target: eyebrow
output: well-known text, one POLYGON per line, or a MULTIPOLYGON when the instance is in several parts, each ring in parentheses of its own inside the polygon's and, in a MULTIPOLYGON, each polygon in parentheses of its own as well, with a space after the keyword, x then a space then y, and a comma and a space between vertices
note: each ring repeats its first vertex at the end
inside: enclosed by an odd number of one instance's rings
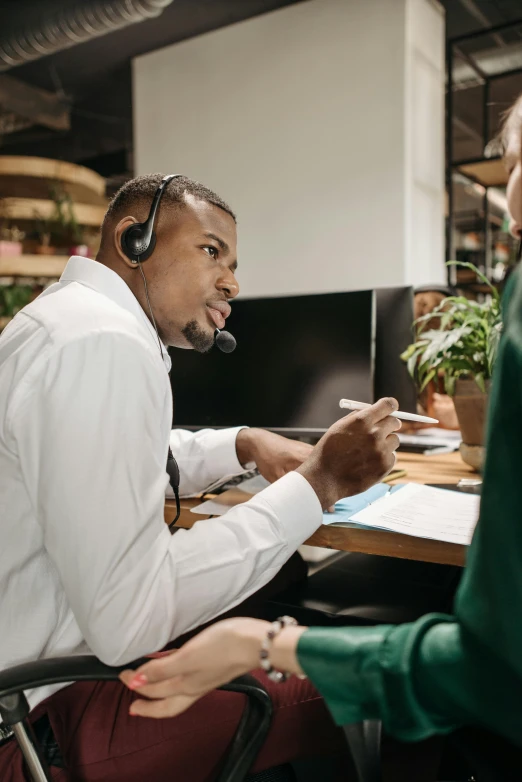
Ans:
MULTIPOLYGON (((221 250, 225 253, 231 252, 227 243, 222 239, 213 233, 207 231, 204 235, 206 238, 214 240, 219 246, 221 250)), ((237 270, 238 264, 237 259, 228 267, 234 272, 237 270)))
POLYGON ((229 252, 230 249, 227 243, 219 237, 212 233, 208 232, 204 234, 206 238, 211 239, 217 242, 220 248, 223 252, 229 252))

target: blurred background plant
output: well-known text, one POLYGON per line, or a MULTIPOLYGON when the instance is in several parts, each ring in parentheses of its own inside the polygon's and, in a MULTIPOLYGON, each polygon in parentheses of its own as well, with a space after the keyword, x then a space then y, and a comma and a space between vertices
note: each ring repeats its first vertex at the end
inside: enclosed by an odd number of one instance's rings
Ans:
POLYGON ((447 394, 454 397, 457 379, 473 379, 484 394, 487 381, 491 378, 502 330, 500 294, 479 269, 470 263, 452 261, 447 265, 456 265, 472 270, 489 289, 489 294, 482 303, 460 296, 445 297, 432 312, 417 319, 414 324, 417 331, 417 339, 401 356, 421 393, 434 378, 441 378, 447 394), (438 328, 433 328, 434 320, 438 320, 438 328), (425 330, 429 321, 430 328, 425 330))

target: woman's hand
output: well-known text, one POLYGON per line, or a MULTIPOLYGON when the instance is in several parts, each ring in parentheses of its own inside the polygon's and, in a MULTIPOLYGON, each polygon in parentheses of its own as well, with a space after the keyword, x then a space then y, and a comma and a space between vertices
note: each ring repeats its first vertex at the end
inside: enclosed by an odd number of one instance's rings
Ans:
MULTIPOLYGON (((121 681, 140 695, 152 700, 137 699, 130 707, 130 714, 157 718, 172 717, 184 711, 202 696, 235 678, 259 666, 261 644, 271 624, 267 622, 245 618, 231 618, 213 625, 191 640, 180 649, 152 660, 135 671, 127 670, 120 674, 121 681)), ((270 655, 271 662, 277 669, 295 673, 301 673, 296 655, 297 641, 305 628, 289 627, 282 630, 273 643, 270 655)))

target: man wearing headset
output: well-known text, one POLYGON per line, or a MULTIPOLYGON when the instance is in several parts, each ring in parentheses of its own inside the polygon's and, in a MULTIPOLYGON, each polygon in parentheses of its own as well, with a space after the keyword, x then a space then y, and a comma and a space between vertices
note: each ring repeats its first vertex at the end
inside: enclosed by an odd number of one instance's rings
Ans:
MULTIPOLYGON (((103 224, 101 247, 96 261, 73 256, 59 281, 16 316, 0 337, 0 628, 0 669, 30 659, 91 652, 108 664, 121 664, 164 647, 183 633, 217 617, 260 589, 322 522, 322 511, 340 498, 362 491, 383 477, 393 467, 398 440, 395 400, 384 400, 336 423, 314 449, 261 430, 243 428, 195 433, 172 431, 169 346, 205 351, 211 348, 238 292, 235 216, 215 193, 185 177, 152 175, 129 181, 113 198, 103 224), (253 461, 272 485, 240 508, 172 536, 162 519, 167 478, 165 466, 169 444, 179 465, 181 493, 197 492, 222 475, 241 471, 241 466, 253 461)), ((181 718, 159 736, 153 723, 128 719, 128 693, 120 683, 78 683, 61 690, 55 686, 32 692, 29 703, 49 722, 68 769, 81 764, 82 779, 167 779, 180 768, 190 768, 190 780, 206 779, 225 751, 242 708, 234 696, 218 692, 220 714, 209 708, 209 724, 200 727, 207 743, 198 752, 179 736, 194 729, 181 718)), ((339 741, 320 699, 308 683, 302 682, 275 717, 273 746, 266 747, 260 765, 273 766, 307 750, 332 751, 339 741)), ((23 779, 20 759, 11 737, 0 739, 0 778, 16 781, 23 779)))

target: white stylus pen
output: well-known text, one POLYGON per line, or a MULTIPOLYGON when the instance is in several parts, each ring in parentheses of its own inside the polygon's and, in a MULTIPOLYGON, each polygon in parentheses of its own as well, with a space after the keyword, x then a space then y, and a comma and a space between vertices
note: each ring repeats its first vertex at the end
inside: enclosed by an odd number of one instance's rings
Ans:
MULTIPOLYGON (((391 414, 392 416, 401 420, 430 424, 439 424, 438 420, 433 418, 405 412, 398 411, 391 414)), ((338 407, 353 410, 362 410, 372 406, 369 404, 346 399, 341 399, 338 407)))

